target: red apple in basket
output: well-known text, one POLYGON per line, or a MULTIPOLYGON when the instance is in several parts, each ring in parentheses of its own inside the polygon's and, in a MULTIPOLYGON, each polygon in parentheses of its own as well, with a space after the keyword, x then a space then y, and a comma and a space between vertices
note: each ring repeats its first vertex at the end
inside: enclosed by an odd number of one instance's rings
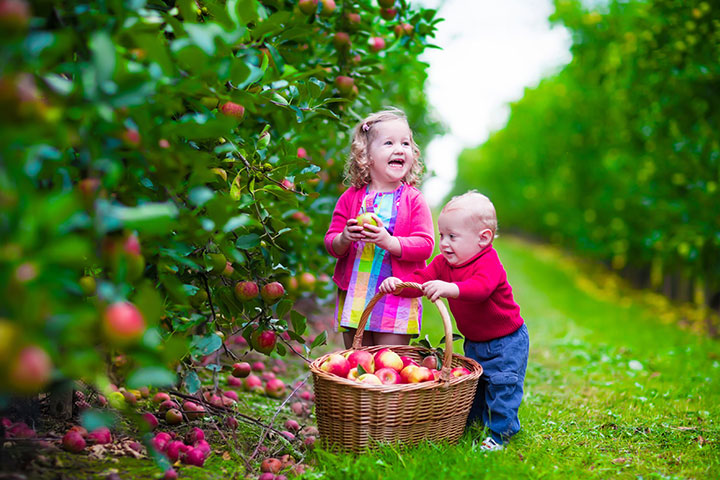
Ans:
POLYGON ((463 367, 456 367, 451 370, 451 375, 458 377, 470 374, 471 372, 467 369, 463 367))
POLYGON ((363 350, 356 350, 346 354, 347 361, 349 362, 350 368, 354 368, 360 365, 364 369, 366 373, 373 373, 375 370, 375 365, 373 356, 370 352, 363 350))
POLYGON ((409 365, 419 366, 419 365, 416 361, 409 357, 405 356, 401 356, 400 359, 402 360, 403 364, 403 368, 407 367, 409 365))
POLYGON ((374 360, 376 369, 390 368, 395 370, 399 372, 404 368, 404 364, 400 356, 395 352, 389 349, 383 349, 375 353, 374 360))
POLYGON ((357 382, 370 385, 382 385, 382 383, 380 379, 375 375, 371 373, 361 374, 357 379, 357 382))
POLYGON ((357 367, 354 367, 350 369, 346 378, 350 380, 357 380, 357 379, 360 375, 359 371, 358 371, 357 367))
POLYGON ((402 379, 399 374, 397 370, 391 368, 385 367, 387 368, 382 368, 376 371, 375 374, 380 380, 382 384, 387 385, 398 384, 402 383, 402 379))
POLYGON ((430 370, 425 367, 422 367, 413 365, 409 365, 400 372, 400 376, 401 376, 405 383, 418 383, 433 380, 433 376, 430 370))
POLYGON ((351 367, 347 359, 343 356, 339 354, 330 354, 326 360, 321 364, 320 369, 329 373, 345 378, 348 374, 351 367))

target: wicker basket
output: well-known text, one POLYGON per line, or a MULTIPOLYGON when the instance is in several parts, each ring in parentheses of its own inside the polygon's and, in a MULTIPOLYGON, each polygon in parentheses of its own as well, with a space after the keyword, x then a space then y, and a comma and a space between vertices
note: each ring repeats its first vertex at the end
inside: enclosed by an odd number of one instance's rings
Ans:
MULTIPOLYGON (((317 421, 321 440, 329 447, 347 451, 357 451, 376 448, 380 442, 398 442, 408 445, 414 445, 424 440, 456 442, 462 434, 475 393, 478 380, 482 373, 482 367, 472 359, 452 353, 452 341, 447 341, 440 378, 435 381, 410 384, 386 385, 373 385, 363 384, 331 374, 319 368, 330 354, 315 359, 309 366, 313 374, 317 421), (450 373, 451 368, 463 366, 470 371, 469 375, 454 378, 450 373)), ((351 350, 361 349, 374 353, 386 346, 360 347, 365 326, 375 304, 382 298, 383 294, 378 292, 370 301, 361 316, 351 350)), ((396 353, 412 358, 419 363, 422 359, 421 352, 429 352, 424 347, 404 346, 391 346, 396 353)), ((445 338, 452 339, 452 327, 445 305, 439 300, 435 304, 439 310, 444 324, 445 338)), ((420 284, 406 282, 399 285, 398 289, 408 287, 420 289, 420 284)))

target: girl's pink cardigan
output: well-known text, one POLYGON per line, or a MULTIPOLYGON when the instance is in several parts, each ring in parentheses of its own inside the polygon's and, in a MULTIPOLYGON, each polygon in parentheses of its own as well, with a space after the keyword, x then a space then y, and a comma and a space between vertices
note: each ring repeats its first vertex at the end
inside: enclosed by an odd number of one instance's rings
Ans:
MULTIPOLYGON (((426 261, 432 254, 434 246, 434 230, 431 212, 421 192, 415 187, 405 185, 400 197, 395 226, 393 235, 399 240, 401 247, 401 256, 391 256, 392 275, 401 278, 410 274, 417 270, 426 266, 426 261)), ((329 228, 324 239, 327 251, 333 256, 338 258, 334 272, 333 279, 340 289, 347 290, 351 276, 353 264, 355 259, 357 247, 356 243, 352 243, 344 255, 339 255, 334 252, 332 245, 334 238, 343 231, 348 219, 356 217, 359 213, 364 195, 366 191, 366 187, 359 188, 351 187, 340 196, 334 211, 329 228)))

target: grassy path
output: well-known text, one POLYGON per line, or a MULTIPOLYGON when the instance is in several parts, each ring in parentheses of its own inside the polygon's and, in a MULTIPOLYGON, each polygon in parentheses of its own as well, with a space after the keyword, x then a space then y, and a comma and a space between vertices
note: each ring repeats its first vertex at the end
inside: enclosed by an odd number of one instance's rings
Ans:
MULTIPOLYGON (((521 418, 523 429, 505 451, 487 454, 476 451, 467 435, 457 446, 427 445, 405 451, 389 447, 376 455, 340 456, 319 452, 323 478, 401 479, 554 478, 655 478, 659 479, 690 478, 705 479, 720 478, 720 343, 680 328, 663 319, 673 314, 653 297, 624 292, 612 279, 605 278, 603 290, 583 276, 574 264, 555 251, 505 237, 496 243, 530 332, 531 354, 521 418)), ((443 332, 434 306, 427 305, 424 331, 435 344, 443 332)))

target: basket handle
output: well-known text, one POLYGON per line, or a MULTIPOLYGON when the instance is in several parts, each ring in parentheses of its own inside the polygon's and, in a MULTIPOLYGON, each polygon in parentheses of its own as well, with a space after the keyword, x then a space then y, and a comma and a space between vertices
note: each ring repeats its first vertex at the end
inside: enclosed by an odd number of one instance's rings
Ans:
MULTIPOLYGON (((449 380, 450 375, 453 345, 453 336, 450 318, 444 303, 439 299, 433 302, 440 312, 444 327, 446 340, 445 345, 443 363, 441 370, 440 379, 444 381, 449 380)), ((374 307, 377 303, 386 293, 378 292, 369 302, 362 313, 353 339, 352 349, 360 349, 365 327, 374 307)), ((396 286, 394 293, 398 293, 405 288, 410 287, 422 290, 421 284, 413 282, 402 282, 396 286)))

